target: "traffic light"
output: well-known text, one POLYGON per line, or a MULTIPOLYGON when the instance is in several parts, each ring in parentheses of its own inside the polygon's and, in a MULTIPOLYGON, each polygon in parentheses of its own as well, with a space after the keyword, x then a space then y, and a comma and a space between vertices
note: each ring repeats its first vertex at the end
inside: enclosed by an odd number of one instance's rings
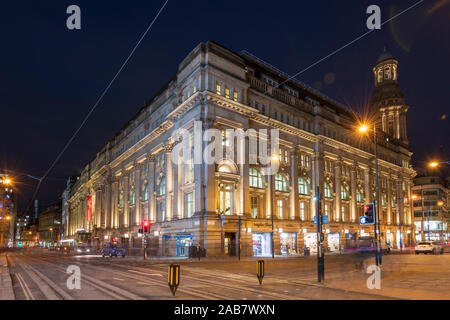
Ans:
POLYGON ((323 242, 324 240, 324 234, 322 231, 320 234, 320 242, 323 242))
POLYGON ((374 224, 375 222, 375 214, 374 205, 373 203, 369 203, 364 205, 364 216, 360 217, 360 225, 374 224))
POLYGON ((143 233, 149 233, 150 229, 150 222, 147 220, 143 220, 142 229, 143 229, 143 233))

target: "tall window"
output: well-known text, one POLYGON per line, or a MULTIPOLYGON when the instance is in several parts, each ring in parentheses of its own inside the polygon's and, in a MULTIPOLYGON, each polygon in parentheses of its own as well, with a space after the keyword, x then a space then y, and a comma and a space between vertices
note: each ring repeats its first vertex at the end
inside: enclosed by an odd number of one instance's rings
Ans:
POLYGON ((280 161, 286 163, 290 162, 289 161, 289 155, 287 150, 284 150, 280 148, 279 151, 280 161))
POLYGON ((332 198, 332 191, 330 185, 326 182, 324 182, 324 196, 328 198, 332 198))
POLYGON ((165 201, 158 201, 157 204, 157 217, 158 221, 165 221, 166 211, 166 205, 165 201))
POLYGON ((341 199, 344 200, 349 200, 349 195, 348 188, 346 186, 342 185, 341 188, 341 199))
POLYGON ((165 177, 162 177, 157 185, 157 196, 162 196, 166 194, 166 181, 165 177))
POLYGON ((305 203, 301 201, 300 204, 300 218, 303 222, 305 219, 305 203))
POLYGON ((135 205, 135 190, 134 185, 132 185, 130 186, 129 197, 129 204, 131 205, 135 205))
POLYGON ((329 206, 330 205, 326 204, 324 206, 325 215, 329 215, 329 206))
POLYGON ((123 208, 124 206, 124 193, 123 188, 121 188, 119 194, 119 199, 118 204, 119 208, 123 208))
POLYGON ((233 93, 233 100, 236 102, 238 102, 238 91, 237 93, 236 88, 233 93))
POLYGON ((225 90, 225 96, 228 100, 230 97, 230 90, 226 85, 225 90))
POLYGON ((185 213, 184 213, 186 218, 192 217, 194 208, 193 207, 194 202, 193 201, 193 192, 188 192, 190 193, 186 193, 184 197, 184 209, 185 213))
POLYGON ((142 201, 147 201, 148 199, 149 188, 148 181, 149 180, 145 179, 142 187, 142 192, 141 197, 142 201))
POLYGON ((219 196, 219 208, 220 214, 231 215, 232 213, 232 185, 228 184, 226 184, 220 189, 219 196))
POLYGON ((216 93, 219 95, 221 95, 221 86, 217 81, 216 86, 216 93))
POLYGON ((230 131, 228 131, 225 129, 223 129, 222 132, 222 146, 230 147, 230 131))
POLYGON ((192 156, 187 162, 185 165, 185 172, 184 179, 184 183, 187 184, 194 182, 194 162, 192 156))
POLYGON ((341 208, 341 216, 342 222, 345 222, 345 208, 343 205, 341 208))
POLYGON ((387 204, 387 196, 384 192, 382 195, 382 199, 381 203, 382 201, 382 206, 386 206, 387 204))
POLYGON ((259 188, 263 188, 263 179, 261 174, 259 170, 255 168, 250 168, 249 171, 249 183, 250 187, 259 188))
POLYGON ((282 219, 283 217, 283 200, 277 200, 277 215, 279 219, 282 219))
POLYGON ((357 188, 356 191, 356 198, 357 202, 361 203, 364 202, 363 194, 359 188, 357 188))
POLYGON ((332 162, 331 160, 327 160, 327 158, 324 162, 325 167, 325 171, 330 172, 332 172, 332 162))
POLYGON ((276 174, 275 179, 275 190, 278 191, 287 192, 287 185, 288 185, 286 176, 282 174, 276 174))
POLYGON ((309 186, 308 181, 304 178, 298 178, 298 192, 305 195, 309 194, 309 186))
POLYGON ((258 197, 251 197, 251 214, 252 218, 257 218, 258 214, 258 197))
POLYGON ((309 168, 309 164, 310 160, 309 156, 305 154, 301 154, 300 157, 300 164, 302 167, 309 168))

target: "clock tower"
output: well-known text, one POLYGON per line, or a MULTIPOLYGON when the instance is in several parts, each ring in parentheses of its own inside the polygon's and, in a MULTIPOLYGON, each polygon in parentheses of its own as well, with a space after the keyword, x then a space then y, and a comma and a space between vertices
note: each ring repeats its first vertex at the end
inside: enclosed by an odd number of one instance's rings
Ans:
POLYGON ((377 111, 379 119, 378 125, 380 129, 392 138, 408 145, 406 125, 406 114, 408 107, 405 103, 405 99, 400 89, 398 82, 398 61, 385 49, 378 59, 376 64, 373 68, 375 83, 375 87, 372 98, 371 107, 377 111))

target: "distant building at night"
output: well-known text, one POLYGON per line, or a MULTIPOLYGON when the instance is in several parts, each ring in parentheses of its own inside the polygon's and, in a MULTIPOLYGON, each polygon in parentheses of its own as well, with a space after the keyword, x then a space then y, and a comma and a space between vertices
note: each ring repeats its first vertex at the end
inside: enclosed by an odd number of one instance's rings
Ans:
POLYGON ((0 248, 3 248, 14 245, 15 231, 15 222, 17 214, 18 194, 16 188, 15 181, 13 181, 12 177, 5 173, 0 173, 0 248))
MULTIPOLYGON (((80 177, 67 192, 66 238, 77 239, 79 229, 96 246, 117 238, 127 246, 139 249, 142 245, 142 237, 138 232, 144 219, 152 221, 150 241, 160 256, 188 255, 190 245, 199 244, 209 256, 236 255, 240 238, 242 256, 271 255, 272 211, 274 216, 274 254, 299 253, 304 245, 316 251, 316 229, 314 218, 316 213, 315 190, 318 186, 323 198, 323 213, 329 217, 329 224, 325 225, 325 248, 333 252, 348 247, 362 235, 373 235, 373 226, 360 226, 359 221, 365 203, 373 202, 375 197, 375 163, 372 137, 361 137, 355 129, 357 123, 351 110, 254 56, 246 52, 237 54, 211 41, 198 45, 180 64, 176 76, 115 135, 83 170, 80 177), (236 164, 236 149, 230 151, 231 141, 226 129, 278 129, 280 138, 279 169, 274 178, 264 175, 261 164, 236 164), (212 164, 172 163, 172 154, 177 141, 170 138, 176 129, 183 128, 192 133, 195 121, 202 121, 203 130, 214 128, 222 132, 221 146, 229 153, 222 160, 212 164)), ((397 247, 401 235, 405 244, 414 242, 414 225, 411 202, 411 189, 415 172, 411 166, 411 152, 408 146, 406 123, 407 107, 397 81, 398 61, 384 51, 374 67, 375 85, 372 106, 377 112, 381 231, 383 240, 397 247)))
POLYGON ((56 245, 61 239, 61 235, 63 232, 63 228, 61 214, 62 216, 61 204, 61 200, 59 200, 49 204, 43 211, 39 213, 39 223, 38 225, 39 243, 41 246, 56 245))
POLYGON ((448 230, 450 203, 450 190, 448 182, 436 175, 430 176, 417 176, 414 180, 414 185, 412 189, 412 193, 414 212, 414 221, 416 228, 416 237, 417 241, 423 240, 442 241, 448 241, 448 230))

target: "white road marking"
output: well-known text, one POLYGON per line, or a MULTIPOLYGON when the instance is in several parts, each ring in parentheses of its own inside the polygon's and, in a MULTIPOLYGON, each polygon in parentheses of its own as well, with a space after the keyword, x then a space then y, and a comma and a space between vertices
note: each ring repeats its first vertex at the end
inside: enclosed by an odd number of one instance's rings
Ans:
POLYGON ((128 270, 128 272, 131 272, 144 275, 149 276, 155 275, 156 276, 162 276, 161 274, 155 273, 147 273, 134 270, 128 270))

